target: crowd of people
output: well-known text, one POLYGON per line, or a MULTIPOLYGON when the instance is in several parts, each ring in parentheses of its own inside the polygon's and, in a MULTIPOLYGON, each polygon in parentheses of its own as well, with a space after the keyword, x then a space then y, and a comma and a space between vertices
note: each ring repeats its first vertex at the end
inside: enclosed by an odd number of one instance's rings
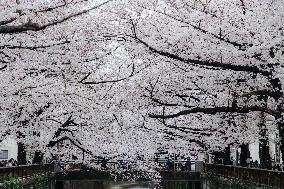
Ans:
POLYGON ((227 162, 223 159, 219 157, 214 157, 212 163, 217 164, 231 165, 235 166, 239 166, 251 168, 265 169, 279 171, 283 171, 284 169, 283 164, 278 163, 273 160, 274 159, 268 160, 266 160, 268 161, 261 164, 258 160, 253 161, 252 157, 247 158, 244 162, 242 162, 239 160, 237 161, 233 159, 230 160, 232 161, 227 162))
POLYGON ((9 167, 18 166, 18 164, 17 160, 13 159, 12 157, 10 160, 4 160, 0 161, 0 167, 9 167))

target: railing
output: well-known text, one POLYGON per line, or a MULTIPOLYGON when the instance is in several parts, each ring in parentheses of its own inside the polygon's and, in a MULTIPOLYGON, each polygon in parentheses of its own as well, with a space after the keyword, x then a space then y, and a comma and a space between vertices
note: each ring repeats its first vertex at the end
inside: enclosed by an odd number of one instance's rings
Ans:
POLYGON ((258 186, 261 185, 271 186, 279 188, 284 189, 284 172, 281 172, 272 170, 260 169, 256 168, 240 167, 227 165, 213 164, 205 164, 204 168, 206 173, 207 172, 211 171, 217 176, 229 179, 238 179, 247 181, 254 184, 258 186))
POLYGON ((54 165, 52 164, 37 164, 33 165, 28 165, 13 167, 6 167, 0 168, 0 178, 1 176, 4 180, 8 178, 15 177, 26 177, 30 176, 34 173, 46 172, 53 171, 54 169, 54 165))
MULTIPOLYGON (((195 171, 195 161, 187 161, 183 161, 177 160, 179 161, 174 161, 160 160, 156 161, 152 160, 150 161, 156 162, 159 166, 159 171, 171 171, 175 172, 186 171, 195 171)), ((111 170, 122 169, 126 169, 130 170, 132 166, 132 162, 127 161, 123 161, 113 162, 100 160, 96 160, 91 163, 93 163, 100 166, 103 170, 111 170)), ((65 167, 66 167, 66 170, 75 170, 82 169, 82 164, 78 163, 67 163, 65 167)))

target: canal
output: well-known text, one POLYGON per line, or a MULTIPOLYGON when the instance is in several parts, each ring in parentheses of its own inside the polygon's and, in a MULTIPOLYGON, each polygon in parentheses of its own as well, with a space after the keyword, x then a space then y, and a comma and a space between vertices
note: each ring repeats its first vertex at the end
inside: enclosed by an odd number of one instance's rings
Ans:
POLYGON ((95 180, 97 181, 91 180, 83 180, 85 181, 79 180, 74 180, 70 181, 66 181, 58 183, 56 185, 55 189, 202 189, 202 183, 199 181, 165 181, 158 184, 155 184, 151 182, 146 182, 142 181, 138 182, 134 182, 118 181, 119 182, 111 181, 103 181, 95 180))

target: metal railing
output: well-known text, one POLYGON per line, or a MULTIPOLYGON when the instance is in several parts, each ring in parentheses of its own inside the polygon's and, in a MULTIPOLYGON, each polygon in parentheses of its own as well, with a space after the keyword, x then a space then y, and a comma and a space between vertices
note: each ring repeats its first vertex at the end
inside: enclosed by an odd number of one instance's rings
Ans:
MULTIPOLYGON (((175 161, 159 160, 157 161, 153 160, 149 160, 157 163, 159 168, 159 171, 167 171, 180 172, 184 171, 186 172, 191 171, 195 171, 195 161, 190 161, 190 163, 187 161, 180 161, 182 160, 175 161)), ((98 160, 96 160, 91 163, 98 165, 104 170, 111 170, 122 169, 126 169, 130 170, 133 164, 135 164, 135 163, 127 161, 117 161, 117 162, 98 160)), ((82 166, 84 166, 80 163, 67 163, 66 166, 67 164, 66 170, 75 170, 82 169, 82 166)))
POLYGON ((32 165, 26 165, 14 167, 1 167, 0 170, 0 177, 4 179, 4 180, 8 178, 15 177, 28 177, 32 175, 33 173, 48 172, 53 172, 54 169, 54 165, 52 164, 36 164, 32 165))
POLYGON ((214 173, 216 176, 225 178, 230 179, 235 179, 244 180, 254 184, 258 186, 261 185, 271 186, 279 188, 284 189, 284 172, 277 171, 273 170, 260 169, 256 168, 243 167, 227 165, 213 164, 205 164, 204 169, 205 173, 210 171, 214 173))

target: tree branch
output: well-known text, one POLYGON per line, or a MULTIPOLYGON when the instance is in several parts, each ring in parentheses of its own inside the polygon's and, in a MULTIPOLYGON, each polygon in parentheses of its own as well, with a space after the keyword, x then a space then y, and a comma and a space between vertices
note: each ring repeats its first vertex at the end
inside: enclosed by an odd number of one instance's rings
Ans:
POLYGON ((134 66, 134 62, 132 66, 132 70, 130 74, 130 75, 124 78, 122 78, 115 80, 107 80, 95 82, 91 81, 87 82, 83 82, 92 74, 90 73, 88 73, 83 79, 79 81, 79 83, 86 84, 101 84, 110 83, 114 83, 122 81, 128 79, 134 75, 135 68, 134 66))
POLYGON ((2 21, 0 21, 0 26, 8 24, 16 20, 18 18, 10 18, 10 19, 2 21))
POLYGON ((6 48, 11 49, 24 49, 31 50, 42 49, 52 47, 61 45, 66 44, 68 44, 72 42, 68 40, 65 41, 57 43, 44 45, 34 46, 29 46, 13 45, 6 45, 0 46, 0 49, 6 48))
POLYGON ((277 90, 277 91, 264 90, 261 90, 257 91, 253 91, 242 95, 242 97, 248 97, 253 95, 262 96, 267 96, 271 97, 275 99, 279 99, 283 95, 281 91, 277 90))
POLYGON ((254 44, 243 43, 239 43, 235 41, 232 41, 219 35, 212 33, 204 29, 199 26, 192 24, 191 23, 181 19, 175 17, 164 12, 159 11, 155 10, 156 13, 162 14, 169 17, 170 18, 180 22, 186 24, 199 31, 205 34, 208 34, 217 39, 224 42, 232 45, 239 48, 241 50, 245 50, 247 46, 252 47, 253 45, 254 44))
POLYGON ((149 114, 149 117, 153 118, 157 118, 166 119, 176 118, 180 116, 193 114, 198 113, 210 114, 225 113, 246 113, 258 111, 264 112, 276 117, 277 118, 281 117, 281 112, 280 112, 262 107, 256 106, 252 106, 250 107, 222 107, 204 108, 200 108, 198 107, 187 110, 184 110, 174 114, 163 115, 159 114, 149 114))
POLYGON ((2 67, 0 67, 0 71, 5 69, 6 67, 7 69, 7 65, 6 65, 2 67))
POLYGON ((226 64, 221 62, 213 61, 209 61, 193 59, 189 59, 181 57, 175 54, 170 53, 165 51, 159 50, 152 46, 147 43, 141 39, 136 36, 129 36, 135 39, 146 47, 151 51, 165 57, 167 57, 174 60, 180 61, 187 64, 192 64, 201 66, 205 66, 217 68, 226 70, 239 71, 248 72, 257 74, 261 74, 265 76, 271 76, 271 72, 259 69, 257 66, 241 65, 226 64))
POLYGON ((63 0, 63 3, 59 5, 51 7, 50 7, 36 11, 37 13, 42 12, 47 12, 52 11, 59 8, 66 6, 67 4, 66 0, 63 0))
POLYGON ((85 13, 89 12, 102 6, 114 0, 108 0, 101 4, 87 9, 73 14, 71 14, 58 20, 51 22, 48 23, 43 25, 39 25, 38 23, 33 23, 29 22, 21 25, 13 26, 0 26, 0 33, 16 33, 28 31, 38 31, 46 29, 48 27, 56 25, 64 22, 70 20, 70 19, 81 15, 85 13))
POLYGON ((85 152, 93 156, 93 153, 90 151, 85 149, 78 144, 72 139, 66 136, 63 137, 59 139, 54 141, 50 141, 48 145, 46 146, 51 148, 53 147, 58 143, 68 140, 75 146, 84 152, 85 152))

